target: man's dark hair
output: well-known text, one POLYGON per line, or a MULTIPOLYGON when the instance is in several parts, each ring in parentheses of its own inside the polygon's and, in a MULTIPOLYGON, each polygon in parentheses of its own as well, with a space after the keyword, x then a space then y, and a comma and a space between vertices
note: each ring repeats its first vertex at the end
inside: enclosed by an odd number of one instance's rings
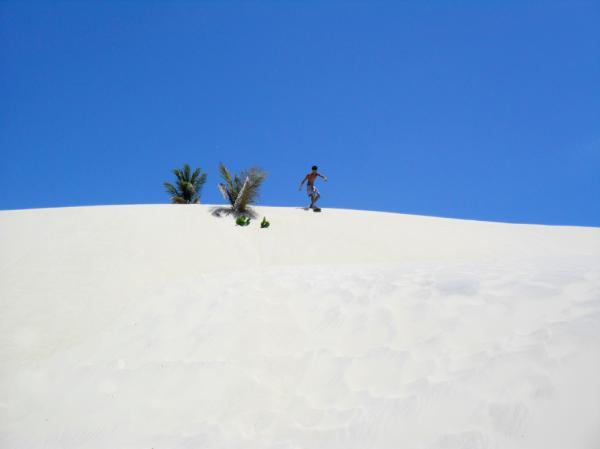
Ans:
POLYGON ((312 168, 312 170, 316 170, 319 168, 315 165, 313 165, 312 168))

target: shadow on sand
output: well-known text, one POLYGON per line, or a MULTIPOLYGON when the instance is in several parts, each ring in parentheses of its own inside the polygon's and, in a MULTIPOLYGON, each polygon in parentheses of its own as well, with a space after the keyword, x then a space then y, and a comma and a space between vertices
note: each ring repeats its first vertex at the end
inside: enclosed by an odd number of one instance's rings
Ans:
POLYGON ((258 215, 252 208, 248 208, 244 211, 237 211, 232 209, 231 207, 217 206, 210 209, 212 215, 220 218, 224 216, 232 216, 236 219, 241 216, 247 216, 252 219, 256 219, 258 215))

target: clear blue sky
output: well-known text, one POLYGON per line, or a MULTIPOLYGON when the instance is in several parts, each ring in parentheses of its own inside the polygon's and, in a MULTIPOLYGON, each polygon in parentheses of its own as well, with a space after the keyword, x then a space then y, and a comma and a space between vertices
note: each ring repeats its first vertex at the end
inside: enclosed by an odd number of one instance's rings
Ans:
POLYGON ((172 178, 170 170, 186 162, 203 168, 210 174, 202 198, 205 203, 222 202, 217 189, 219 160, 238 170, 257 163, 270 173, 260 203, 268 205, 305 205, 308 199, 296 189, 311 164, 318 164, 331 181, 321 186, 323 207, 354 208, 501 221, 600 226, 600 1, 399 1, 242 1, 0 2, 0 209, 89 205, 169 202, 161 183, 172 178))

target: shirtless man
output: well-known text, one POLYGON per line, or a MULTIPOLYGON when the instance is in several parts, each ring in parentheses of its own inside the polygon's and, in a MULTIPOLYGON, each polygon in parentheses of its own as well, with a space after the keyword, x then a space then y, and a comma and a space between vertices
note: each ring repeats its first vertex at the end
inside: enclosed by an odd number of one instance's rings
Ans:
POLYGON ((327 181, 327 177, 322 175, 317 172, 318 168, 317 166, 312 166, 312 170, 311 173, 307 174, 300 184, 299 190, 301 190, 305 182, 307 182, 307 191, 308 195, 311 199, 311 203, 309 208, 319 212, 320 210, 317 206, 316 208, 316 203, 320 197, 320 193, 315 184, 316 178, 320 177, 327 181))

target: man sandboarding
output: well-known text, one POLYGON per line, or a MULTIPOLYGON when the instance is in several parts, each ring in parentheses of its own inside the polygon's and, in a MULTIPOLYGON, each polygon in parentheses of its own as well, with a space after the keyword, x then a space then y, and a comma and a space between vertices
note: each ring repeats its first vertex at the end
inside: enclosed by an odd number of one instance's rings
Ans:
POLYGON ((318 168, 317 166, 312 166, 312 171, 304 177, 298 189, 301 190, 305 182, 307 182, 307 193, 311 200, 310 206, 308 208, 313 210, 315 212, 319 212, 322 210, 316 206, 316 202, 320 199, 320 193, 315 184, 316 178, 320 177, 327 181, 327 177, 322 175, 317 172, 318 168))

